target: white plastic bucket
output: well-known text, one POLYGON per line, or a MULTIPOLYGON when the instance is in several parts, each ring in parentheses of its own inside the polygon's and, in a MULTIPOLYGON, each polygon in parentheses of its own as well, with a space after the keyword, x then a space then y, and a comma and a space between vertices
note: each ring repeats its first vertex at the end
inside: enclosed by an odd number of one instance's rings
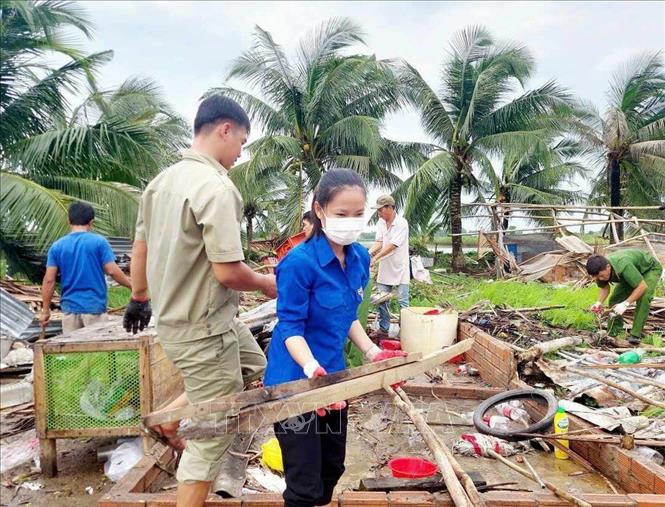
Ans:
POLYGON ((401 310, 400 337, 402 350, 410 353, 419 352, 426 354, 450 345, 455 341, 457 333, 458 313, 453 310, 442 310, 439 314, 429 315, 423 315, 436 308, 428 307, 409 307, 401 310))

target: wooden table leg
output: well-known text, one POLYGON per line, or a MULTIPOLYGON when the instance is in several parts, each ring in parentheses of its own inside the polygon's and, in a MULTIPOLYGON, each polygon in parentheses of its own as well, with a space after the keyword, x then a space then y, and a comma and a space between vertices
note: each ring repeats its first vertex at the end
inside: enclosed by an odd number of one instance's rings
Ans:
POLYGON ((48 438, 39 438, 40 448, 40 467, 43 475, 47 477, 54 477, 57 473, 57 462, 56 439, 48 438))

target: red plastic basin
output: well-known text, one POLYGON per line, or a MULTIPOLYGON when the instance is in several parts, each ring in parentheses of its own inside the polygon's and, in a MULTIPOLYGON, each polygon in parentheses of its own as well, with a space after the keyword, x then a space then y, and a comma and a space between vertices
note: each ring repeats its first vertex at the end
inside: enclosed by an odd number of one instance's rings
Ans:
POLYGON ((437 466, 433 463, 425 459, 413 457, 400 457, 391 459, 388 463, 388 467, 391 469, 393 477, 400 478, 424 478, 432 476, 437 472, 437 466))
POLYGON ((401 343, 399 340, 383 339, 385 340, 380 340, 379 343, 380 348, 387 350, 401 350, 401 343))

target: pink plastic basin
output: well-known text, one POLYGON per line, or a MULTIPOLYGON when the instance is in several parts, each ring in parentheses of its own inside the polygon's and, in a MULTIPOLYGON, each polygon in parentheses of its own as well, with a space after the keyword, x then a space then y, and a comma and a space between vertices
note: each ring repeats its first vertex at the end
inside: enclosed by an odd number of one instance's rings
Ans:
POLYGON ((388 463, 388 467, 391 469, 393 477, 400 478, 423 478, 433 476, 437 471, 437 466, 433 463, 425 459, 414 457, 400 457, 391 459, 388 463))

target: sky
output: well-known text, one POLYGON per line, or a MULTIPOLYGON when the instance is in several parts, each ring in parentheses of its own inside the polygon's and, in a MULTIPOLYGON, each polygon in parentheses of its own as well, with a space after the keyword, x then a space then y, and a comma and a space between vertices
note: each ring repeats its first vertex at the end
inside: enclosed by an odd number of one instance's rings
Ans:
MULTIPOLYGON (((413 65, 434 88, 438 87, 440 68, 453 33, 467 26, 477 24, 485 25, 497 39, 520 41, 530 49, 537 64, 536 72, 525 87, 534 88, 553 79, 576 95, 595 104, 602 111, 606 106, 606 92, 611 75, 631 57, 641 53, 665 48, 665 2, 564 2, 236 2, 114 1, 81 2, 96 27, 93 40, 84 46, 91 51, 114 50, 114 59, 100 71, 101 86, 113 87, 132 75, 150 77, 161 86, 169 103, 191 123, 200 97, 209 88, 222 85, 232 60, 251 47, 253 29, 257 25, 268 31, 287 51, 295 49, 300 38, 319 23, 336 16, 351 17, 364 28, 366 46, 358 46, 358 52, 373 53, 379 58, 403 58, 413 65)), ((415 112, 407 110, 390 116, 385 122, 384 133, 389 138, 406 141, 427 141, 415 112)), ((231 81, 230 85, 242 87, 241 83, 231 81)))

